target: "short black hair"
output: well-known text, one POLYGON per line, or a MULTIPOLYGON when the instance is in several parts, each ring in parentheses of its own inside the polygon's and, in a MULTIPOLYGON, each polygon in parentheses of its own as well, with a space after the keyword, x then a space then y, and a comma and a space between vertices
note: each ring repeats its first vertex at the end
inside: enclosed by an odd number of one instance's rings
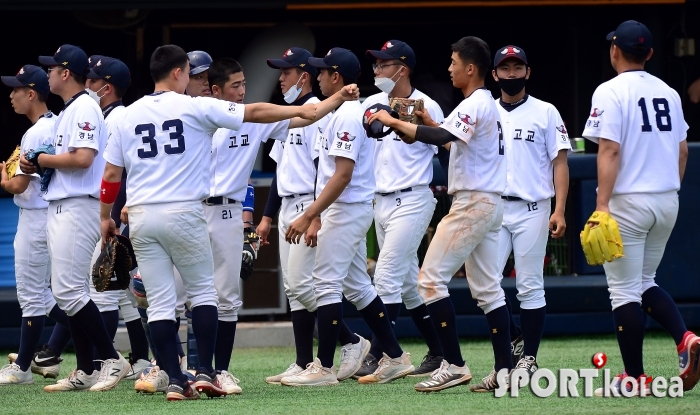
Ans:
POLYGON ((225 84, 229 79, 231 75, 244 71, 239 62, 232 58, 228 57, 221 57, 213 60, 208 69, 208 79, 210 87, 216 84, 219 88, 223 88, 225 84))
POLYGON ((490 49, 487 43, 478 37, 471 36, 463 37, 463 38, 451 45, 452 51, 457 53, 460 59, 466 64, 470 63, 475 65, 481 77, 484 78, 486 75, 491 62, 491 58, 490 49))
MULTIPOLYGON (((642 54, 633 54, 629 52, 623 50, 617 46, 623 58, 627 61, 635 64, 644 65, 647 59, 648 53, 642 54)), ((641 47, 635 44, 632 48, 639 47, 641 47)))
POLYGON ((38 102, 42 103, 46 103, 48 99, 48 95, 40 93, 35 89, 28 86, 25 86, 25 93, 29 91, 30 90, 34 91, 37 96, 37 98, 38 102))
MULTIPOLYGON (((343 83, 343 87, 351 84, 356 83, 360 75, 360 71, 359 69, 356 73, 356 74, 354 79, 346 77, 342 74, 338 73, 343 83)), ((337 72, 337 70, 332 68, 322 68, 319 70, 324 70, 328 71, 328 74, 331 75, 337 72)))
POLYGON ((125 88, 117 86, 117 85, 110 83, 110 84, 114 90, 115 95, 118 99, 122 99, 124 96, 128 88, 128 87, 125 88))
POLYGON ((165 45, 157 48, 155 50, 151 56, 149 67, 151 75, 154 82, 159 82, 167 78, 168 76, 174 69, 179 68, 185 71, 189 71, 189 59, 186 52, 180 47, 176 45, 165 45))
POLYGON ((78 84, 83 85, 85 84, 87 79, 85 74, 79 74, 67 68, 64 68, 69 70, 70 74, 70 75, 78 84))

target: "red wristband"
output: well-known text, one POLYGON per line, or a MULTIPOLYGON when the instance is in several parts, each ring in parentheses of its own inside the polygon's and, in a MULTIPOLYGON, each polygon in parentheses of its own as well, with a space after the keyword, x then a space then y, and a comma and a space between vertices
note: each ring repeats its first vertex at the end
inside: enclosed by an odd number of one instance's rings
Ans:
POLYGON ((106 182, 103 177, 100 192, 100 202, 107 204, 113 204, 116 199, 121 185, 121 181, 113 182, 106 182))

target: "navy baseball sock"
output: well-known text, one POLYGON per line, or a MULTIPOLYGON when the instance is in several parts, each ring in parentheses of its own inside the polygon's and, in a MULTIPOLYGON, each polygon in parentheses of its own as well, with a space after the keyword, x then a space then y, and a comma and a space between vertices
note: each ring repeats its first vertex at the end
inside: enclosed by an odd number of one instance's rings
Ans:
POLYGON ((219 320, 218 324, 215 351, 215 370, 220 371, 224 370, 228 371, 234 343, 235 339, 236 327, 237 321, 223 321, 219 320))
POLYGON ((313 334, 316 318, 314 313, 304 309, 301 310, 291 311, 293 329, 296 352, 296 363, 300 368, 305 368, 307 364, 313 362, 313 334))
POLYGON ((130 344, 132 358, 136 360, 148 360, 149 354, 149 344, 142 324, 140 319, 125 322, 130 344))
POLYGON ((338 335, 338 341, 340 345, 353 344, 357 344, 360 340, 358 336, 353 332, 349 328, 343 319, 340 323, 340 331, 338 335))
MULTIPOLYGON (((522 336, 524 343, 523 355, 536 357, 542 336, 545 322, 546 310, 546 306, 536 309, 521 309, 521 315, 522 336)), ((513 337, 511 333, 511 338, 513 337)))
POLYGON ((217 307, 212 305, 201 305, 193 308, 192 313, 192 317, 193 331, 197 340, 198 360, 199 358, 198 370, 204 369, 209 374, 214 372, 212 362, 216 344, 218 320, 218 314, 217 307))
POLYGON ((59 305, 54 305, 54 306, 49 313, 49 317, 51 317, 56 323, 64 325, 67 329, 69 323, 68 322, 68 317, 66 313, 57 306, 59 305))
POLYGON ((498 371, 503 368, 509 369, 513 368, 511 353, 511 343, 509 313, 505 305, 491 311, 486 314, 494 355, 494 369, 498 371))
POLYGON ((18 352, 18 356, 15 362, 19 366, 22 371, 27 371, 29 368, 35 352, 39 343, 45 323, 45 316, 26 317, 22 317, 22 321, 20 342, 20 346, 18 352))
POLYGON ((428 347, 431 356, 443 356, 442 347, 434 327, 426 304, 422 304, 414 309, 408 310, 414 323, 420 332, 428 347))
POLYGON ((175 383, 184 384, 187 380, 186 376, 181 372, 179 364, 179 358, 177 354, 177 349, 172 334, 173 321, 169 320, 161 320, 159 321, 149 322, 151 336, 154 346, 157 351, 157 363, 159 367, 167 373, 170 379, 170 383, 175 383))
POLYGON ((183 343, 179 335, 179 331, 181 323, 181 318, 177 316, 175 323, 175 335, 179 357, 183 357, 186 355, 185 353, 182 345, 183 343))
POLYGON ((687 329, 683 319, 674 301, 665 290, 657 286, 653 286, 645 291, 642 295, 642 309, 665 329, 674 339, 676 346, 680 344, 687 329))
MULTIPOLYGON (((99 310, 94 302, 91 299, 85 306, 74 315, 70 317, 71 323, 75 322, 82 328, 89 341, 94 345, 99 354, 99 358, 103 360, 112 359, 118 359, 119 357, 113 346, 112 338, 109 334, 99 310)), ((73 338, 75 343, 75 336, 73 338)))
POLYGON ((613 310, 613 314, 615 325, 615 330, 626 373, 630 376, 636 378, 644 374, 643 361, 643 341, 645 333, 645 316, 639 303, 634 302, 623 305, 613 310))
POLYGON ((48 342, 48 346, 59 356, 62 354, 65 348, 71 339, 71 334, 68 321, 68 317, 66 315, 66 324, 57 323, 54 327, 50 338, 48 342))
POLYGON ((336 345, 343 320, 343 312, 342 303, 338 302, 318 307, 317 311, 318 329, 319 338, 317 356, 323 367, 330 368, 333 366, 336 345))
MULTIPOLYGON (((95 369, 93 353, 93 346, 88 336, 84 331, 75 318, 75 316, 69 316, 69 325, 76 356, 76 369, 84 371, 87 375, 91 375, 95 369)), ((104 324, 100 321, 102 325, 104 324)))
POLYGON ((141 307, 137 307, 138 312, 141 317, 140 321, 146 338, 150 349, 154 359, 156 359, 156 363, 158 360, 156 350, 151 335, 150 331, 150 327, 148 324, 147 311, 141 307))
MULTIPOLYGON (((392 324, 387 309, 380 298, 377 295, 374 300, 367 306, 361 310, 359 310, 363 318, 379 341, 383 352, 391 358, 396 358, 401 356, 403 352, 394 334, 392 324)), ((399 311, 402 304, 397 304, 399 311)))
POLYGON ((456 326, 456 319, 454 307, 449 297, 446 297, 427 305, 428 310, 430 314, 433 326, 435 329, 443 351, 443 356, 446 361, 460 367, 464 366, 465 362, 462 357, 456 326))
MULTIPOLYGON (((111 339, 113 340, 116 334, 117 328, 118 328, 119 314, 118 310, 112 310, 110 311, 101 312, 102 317, 104 324, 111 339)), ((95 361, 94 363, 96 371, 101 369, 101 361, 95 361)), ((99 356, 100 354, 95 347, 94 352, 94 356, 99 356)))
MULTIPOLYGON (((507 294, 506 293, 505 298, 506 306, 508 310, 510 317, 510 329, 511 341, 516 339, 517 337, 521 336, 521 330, 514 321, 512 309, 512 304, 507 294)), ((522 323, 522 308, 521 310, 521 325, 522 323)))
MULTIPOLYGON (((387 315, 391 324, 392 330, 394 330, 396 321, 400 313, 402 303, 395 303, 391 304, 384 304, 387 311, 387 315)), ((371 347, 369 353, 373 356, 378 360, 382 358, 382 348, 378 338, 374 333, 372 334, 371 347)))

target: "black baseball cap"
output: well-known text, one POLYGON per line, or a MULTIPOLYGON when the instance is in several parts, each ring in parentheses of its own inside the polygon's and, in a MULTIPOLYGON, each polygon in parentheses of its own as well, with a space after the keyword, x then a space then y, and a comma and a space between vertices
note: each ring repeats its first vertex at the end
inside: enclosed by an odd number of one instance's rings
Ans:
POLYGON ((277 69, 298 68, 309 73, 311 75, 315 77, 317 74, 317 69, 308 63, 312 55, 308 50, 298 47, 293 47, 286 50, 281 59, 267 59, 267 65, 272 68, 277 69))
POLYGON ((354 53, 347 49, 336 47, 328 51, 328 53, 322 58, 311 57, 308 59, 308 63, 315 68, 324 69, 332 68, 346 78, 350 80, 355 80, 359 77, 360 71, 360 64, 358 58, 354 53))
POLYGON ((102 57, 93 66, 87 76, 90 79, 102 79, 118 87, 125 89, 129 87, 131 81, 129 68, 123 62, 118 59, 109 57, 102 57))
POLYGON ((395 59, 405 63, 410 69, 414 69, 416 62, 415 54, 412 48, 404 42, 399 40, 390 40, 385 42, 380 50, 367 50, 366 54, 376 59, 390 60, 395 59))
POLYGON ((512 45, 508 45, 498 50, 495 55, 494 60, 494 68, 496 67, 506 59, 513 58, 519 60, 527 65, 528 63, 526 55, 523 49, 517 46, 512 45))
POLYGON ((633 20, 629 20, 622 23, 613 31, 606 36, 606 40, 611 41, 623 51, 639 56, 646 56, 652 48, 652 35, 648 28, 642 23, 633 20))
POLYGON ((44 66, 54 66, 59 65, 77 74, 86 75, 88 71, 88 58, 85 52, 80 48, 76 46, 68 44, 64 44, 58 48, 53 56, 39 56, 39 62, 44 66))
POLYGON ((34 65, 24 65, 15 76, 0 76, 1 82, 7 86, 15 88, 18 87, 28 87, 33 89, 40 94, 44 95, 48 95, 50 91, 47 74, 42 68, 34 65))

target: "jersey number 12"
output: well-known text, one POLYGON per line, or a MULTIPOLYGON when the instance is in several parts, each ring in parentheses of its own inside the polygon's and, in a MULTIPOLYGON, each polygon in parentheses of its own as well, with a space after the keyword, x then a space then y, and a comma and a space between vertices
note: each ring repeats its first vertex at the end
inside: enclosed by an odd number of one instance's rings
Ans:
MULTIPOLYGON (((656 114, 656 125, 659 131, 672 131, 672 126, 668 101, 664 98, 654 98, 652 101, 653 107, 656 114)), ((645 98, 640 98, 638 105, 640 108, 642 113, 643 123, 641 128, 642 132, 651 132, 652 130, 647 110, 645 98)))

